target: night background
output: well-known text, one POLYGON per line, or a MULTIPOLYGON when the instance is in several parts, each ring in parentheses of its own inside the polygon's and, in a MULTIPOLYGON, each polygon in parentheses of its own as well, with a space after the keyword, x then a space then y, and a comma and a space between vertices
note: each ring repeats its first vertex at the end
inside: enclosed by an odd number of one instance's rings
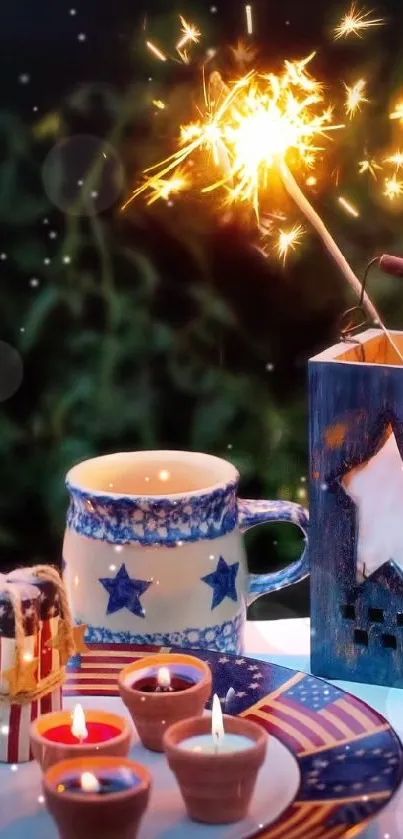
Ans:
MULTIPOLYGON (((145 47, 146 37, 169 49, 177 33, 179 12, 198 25, 203 34, 202 50, 215 49, 224 56, 245 32, 245 4, 232 0, 134 3, 126 0, 14 0, 0 8, 0 42, 2 58, 0 114, 0 448, 0 569, 39 562, 59 563, 67 499, 63 476, 73 464, 100 453, 143 448, 183 448, 210 452, 229 459, 241 470, 243 496, 307 501, 308 468, 307 359, 338 339, 339 316, 353 301, 336 269, 310 230, 285 266, 275 257, 263 258, 244 218, 236 213, 218 215, 196 196, 147 206, 141 198, 121 214, 120 207, 146 166, 164 156, 173 127, 185 121, 192 93, 200 82, 199 66, 155 61, 145 47), (77 181, 83 168, 90 169, 106 147, 109 161, 95 178, 96 212, 77 212, 77 181), (167 103, 162 112, 152 104, 156 99, 167 103)), ((403 148, 403 127, 388 115, 403 93, 403 6, 390 0, 376 6, 374 16, 385 18, 385 25, 371 30, 362 40, 334 41, 331 35, 349 3, 323 4, 322 0, 253 0, 258 66, 277 70, 285 58, 302 58, 317 49, 313 75, 325 82, 330 101, 343 103, 343 84, 366 78, 369 102, 341 134, 327 143, 316 186, 308 195, 360 277, 370 258, 386 251, 403 255, 403 199, 390 202, 382 195, 383 172, 376 179, 358 174, 358 162, 367 156, 382 161, 389 149, 403 148), (345 214, 336 200, 341 193, 361 212, 357 219, 345 214)), ((288 524, 256 528, 247 538, 251 570, 274 570, 298 555, 301 546, 297 530, 288 524)), ((369 290, 389 327, 403 327, 403 289, 400 281, 373 272, 369 290)), ((252 616, 289 616, 309 613, 307 583, 255 604, 252 616)), ((291 222, 302 219, 283 199, 291 222)), ((241 71, 232 58, 232 78, 241 71)))

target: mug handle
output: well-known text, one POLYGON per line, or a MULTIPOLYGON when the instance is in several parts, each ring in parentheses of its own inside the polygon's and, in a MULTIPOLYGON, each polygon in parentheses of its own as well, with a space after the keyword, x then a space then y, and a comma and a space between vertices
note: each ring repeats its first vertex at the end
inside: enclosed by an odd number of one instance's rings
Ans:
POLYGON ((258 574, 249 574, 248 581, 247 601, 249 605, 260 596, 280 589, 303 580, 309 575, 308 552, 308 527, 309 515, 307 510, 297 503, 279 500, 275 501, 248 499, 238 499, 239 527, 242 533, 259 524, 271 522, 289 522, 300 527, 304 535, 305 547, 300 558, 285 568, 275 572, 258 574))

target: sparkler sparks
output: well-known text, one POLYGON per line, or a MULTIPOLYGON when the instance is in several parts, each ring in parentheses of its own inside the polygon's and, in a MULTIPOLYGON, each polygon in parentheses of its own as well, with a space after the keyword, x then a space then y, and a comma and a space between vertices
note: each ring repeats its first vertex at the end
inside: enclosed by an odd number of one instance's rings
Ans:
POLYGON ((169 178, 154 178, 152 185, 152 192, 147 201, 147 205, 151 205, 156 201, 161 199, 168 201, 171 197, 173 195, 185 190, 189 186, 186 176, 178 170, 174 175, 169 178))
POLYGON ((394 201, 396 198, 400 197, 403 193, 403 182, 397 179, 396 175, 394 175, 390 178, 386 178, 384 184, 385 188, 384 191, 384 195, 389 198, 390 201, 394 201))
POLYGON ((395 111, 391 112, 389 116, 391 120, 398 120, 403 123, 403 102, 398 102, 395 107, 395 111))
POLYGON ((247 34, 249 35, 253 34, 253 26, 252 7, 250 4, 246 4, 248 5, 245 5, 245 10, 246 22, 247 34))
POLYGON ((374 159, 367 158, 358 162, 358 168, 359 174, 363 174, 367 173, 377 181, 377 171, 381 170, 382 166, 377 163, 374 159))
POLYGON ((146 45, 149 51, 159 60, 164 62, 167 61, 167 56, 152 42, 148 40, 147 39, 146 44, 146 45))
POLYGON ((344 85, 346 91, 345 108, 346 112, 350 119, 360 110, 363 103, 368 103, 369 101, 364 95, 366 85, 366 81, 364 79, 359 79, 353 86, 348 86, 345 82, 344 85))
POLYGON ((397 171, 401 168, 403 167, 403 152, 398 150, 395 153, 389 157, 385 159, 385 163, 387 163, 391 164, 395 166, 397 171))
POLYGON ((284 265, 290 250, 295 250, 296 248, 301 242, 304 232, 303 228, 300 224, 292 226, 294 227, 288 231, 284 230, 280 230, 276 247, 278 255, 282 260, 284 265))
POLYGON ((348 201, 344 197, 340 196, 338 198, 338 203, 343 207, 346 212, 355 218, 359 217, 359 213, 357 209, 348 201))
POLYGON ((176 46, 177 51, 179 52, 189 43, 197 44, 200 41, 201 33, 196 26, 186 21, 186 19, 182 16, 180 16, 181 28, 181 37, 176 46))
POLYGON ((340 23, 334 30, 334 40, 348 37, 352 35, 361 38, 363 37, 361 33, 371 28, 382 26, 385 22, 383 18, 371 18, 372 11, 365 11, 362 9, 358 9, 355 3, 352 3, 349 10, 342 19, 340 23))
POLYGON ((267 195, 279 161, 289 159, 305 167, 313 165, 322 148, 318 141, 343 126, 331 123, 331 109, 324 105, 322 85, 308 73, 307 67, 314 57, 314 53, 300 61, 286 61, 280 74, 249 72, 230 86, 226 85, 217 71, 212 74, 205 91, 204 104, 198 108, 199 118, 181 129, 178 150, 169 157, 145 172, 145 181, 134 192, 125 205, 143 192, 155 194, 161 180, 191 157, 195 165, 192 170, 203 193, 221 190, 225 205, 228 201, 250 203, 259 219, 260 203, 267 195))

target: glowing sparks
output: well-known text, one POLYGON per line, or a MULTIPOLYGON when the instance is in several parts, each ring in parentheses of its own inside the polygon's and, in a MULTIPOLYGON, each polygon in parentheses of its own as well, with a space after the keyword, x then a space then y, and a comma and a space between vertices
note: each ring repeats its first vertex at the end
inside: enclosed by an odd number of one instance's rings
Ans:
POLYGON ((247 34, 249 35, 253 34, 253 25, 252 6, 248 3, 245 7, 246 24, 247 34))
POLYGON ((176 174, 168 178, 154 178, 152 184, 150 184, 152 192, 147 201, 147 205, 152 205, 155 201, 160 200, 169 201, 172 195, 177 194, 188 187, 188 182, 184 174, 178 171, 176 174))
POLYGON ((220 191, 223 205, 234 202, 250 204, 259 219, 260 205, 270 193, 272 178, 278 177, 278 163, 282 161, 300 165, 305 168, 313 166, 323 147, 317 142, 327 137, 328 133, 344 126, 332 124, 332 109, 324 103, 322 85, 309 74, 307 67, 314 57, 314 53, 300 61, 285 61, 283 72, 262 74, 252 70, 230 85, 226 85, 216 70, 203 88, 203 100, 197 109, 198 119, 181 128, 178 149, 169 157, 144 172, 145 180, 134 192, 125 205, 142 193, 148 194, 149 202, 183 189, 183 170, 178 185, 175 180, 179 168, 191 157, 193 164, 191 172, 187 169, 186 187, 191 173, 191 180, 203 194, 220 191))
POLYGON ((150 41, 146 41, 146 45, 149 51, 159 60, 164 62, 167 61, 167 57, 154 43, 150 41))
POLYGON ((359 217, 359 212, 348 200, 341 196, 338 197, 338 202, 348 214, 355 218, 359 217))
POLYGON ((396 171, 403 167, 403 152, 398 150, 394 153, 394 154, 389 157, 385 159, 385 163, 391 164, 392 165, 396 167, 396 171))
POLYGON ((395 110, 391 112, 389 116, 391 120, 398 120, 403 123, 403 102, 398 102, 395 107, 395 110))
POLYGON ((315 176, 309 176, 306 180, 305 182, 307 186, 311 187, 316 185, 317 181, 317 180, 315 176))
POLYGON ((163 101, 158 99, 154 99, 152 103, 157 109, 161 110, 165 109, 166 105, 165 104, 163 101))
POLYGON ((201 32, 194 25, 186 21, 186 19, 182 16, 180 16, 181 28, 181 36, 180 40, 176 43, 176 48, 178 52, 182 51, 184 47, 191 43, 196 44, 200 42, 201 32))
POLYGON ((381 170, 382 166, 377 163, 374 159, 367 158, 358 162, 358 168, 359 174, 363 174, 367 173, 376 180, 377 178, 377 171, 381 170))
POLYGON ((360 110, 362 104, 369 101, 364 95, 366 84, 365 80, 360 79, 354 85, 348 86, 345 82, 344 84, 346 92, 345 108, 346 112, 350 119, 360 110))
POLYGON ((381 18, 371 18, 372 11, 365 11, 362 9, 358 9, 355 3, 352 3, 349 10, 342 19, 340 23, 334 30, 334 39, 337 40, 342 38, 346 38, 352 35, 362 39, 362 33, 371 28, 383 25, 385 21, 381 18))
POLYGON ((245 44, 240 38, 235 46, 231 46, 230 50, 236 63, 241 65, 245 65, 250 63, 255 60, 256 54, 256 49, 250 44, 245 44))
POLYGON ((284 230, 280 230, 276 247, 277 253, 280 259, 285 263, 290 250, 294 251, 301 242, 304 231, 302 225, 294 225, 294 227, 288 231, 284 230))
POLYGON ((384 191, 384 195, 392 201, 399 197, 403 194, 403 182, 397 179, 396 175, 394 175, 390 178, 386 178, 384 184, 385 188, 384 191))

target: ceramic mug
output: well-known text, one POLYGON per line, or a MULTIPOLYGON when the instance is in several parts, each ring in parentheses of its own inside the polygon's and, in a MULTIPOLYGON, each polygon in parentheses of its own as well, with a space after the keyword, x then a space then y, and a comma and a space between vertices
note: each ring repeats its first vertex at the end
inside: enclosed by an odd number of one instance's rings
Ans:
POLYGON ((283 570, 267 574, 248 574, 242 536, 246 529, 265 522, 289 521, 300 527, 307 541, 308 514, 300 505, 287 501, 246 500, 237 498, 239 474, 231 463, 207 454, 182 451, 139 451, 107 455, 82 462, 71 469, 66 478, 70 501, 63 551, 64 577, 75 622, 87 624, 86 641, 105 643, 128 643, 205 648, 231 652, 242 651, 246 606, 259 596, 299 581, 308 575, 307 545, 300 559, 283 570))

